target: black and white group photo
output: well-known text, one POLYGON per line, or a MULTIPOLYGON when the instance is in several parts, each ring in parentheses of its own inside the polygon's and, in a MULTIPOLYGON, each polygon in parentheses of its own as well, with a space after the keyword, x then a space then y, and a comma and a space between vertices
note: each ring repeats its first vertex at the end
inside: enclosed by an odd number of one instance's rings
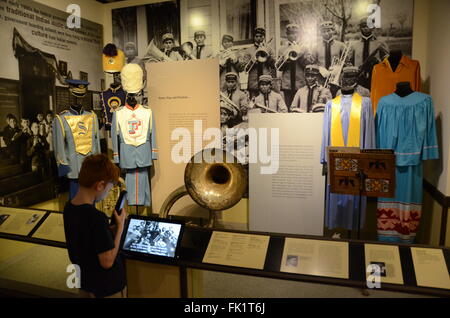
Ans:
MULTIPOLYGON (((129 62, 138 63, 144 68, 145 63, 215 58, 219 59, 220 75, 220 121, 224 136, 227 128, 248 129, 248 113, 312 113, 323 112, 327 102, 341 93, 341 86, 354 88, 361 96, 370 97, 372 68, 395 50, 410 57, 412 50, 412 22, 413 0, 392 1, 342 0, 277 0, 272 2, 251 0, 218 1, 218 20, 209 16, 214 10, 212 2, 210 12, 203 8, 195 8, 195 0, 166 1, 155 9, 152 5, 113 10, 113 22, 125 16, 130 16, 129 22, 140 24, 145 22, 136 22, 134 18, 138 10, 147 12, 147 30, 153 30, 147 34, 148 43, 141 44, 138 58, 135 49, 136 45, 127 41, 141 37, 136 34, 129 34, 130 30, 143 29, 132 26, 126 30, 117 27, 113 31, 117 46, 123 45, 125 51, 129 62), (155 17, 150 13, 167 15, 181 18, 156 30, 150 26, 155 17), (124 15, 132 10, 132 14, 124 15)), ((237 144, 237 140, 229 138, 227 148, 237 144)))

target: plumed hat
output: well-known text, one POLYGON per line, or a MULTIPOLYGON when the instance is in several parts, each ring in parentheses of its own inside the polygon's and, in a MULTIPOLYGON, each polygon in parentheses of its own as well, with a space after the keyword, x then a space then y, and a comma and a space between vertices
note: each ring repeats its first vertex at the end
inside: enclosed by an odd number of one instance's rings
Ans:
POLYGON ((117 48, 114 44, 110 43, 104 47, 103 52, 103 70, 108 73, 116 73, 121 71, 125 64, 125 56, 123 51, 117 48))
POLYGON ((131 63, 124 66, 121 72, 121 78, 122 86, 125 91, 129 93, 136 93, 140 92, 143 88, 143 69, 137 64, 131 63))

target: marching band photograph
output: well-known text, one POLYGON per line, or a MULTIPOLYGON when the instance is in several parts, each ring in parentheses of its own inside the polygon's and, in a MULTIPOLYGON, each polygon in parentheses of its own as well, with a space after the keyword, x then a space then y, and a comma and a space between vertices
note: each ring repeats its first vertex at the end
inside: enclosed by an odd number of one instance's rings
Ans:
MULTIPOLYGON (((192 34, 176 31, 180 36, 174 34, 175 27, 169 27, 150 38, 145 51, 137 58, 132 46, 129 61, 145 67, 145 63, 166 62, 216 58, 219 62, 220 90, 220 119, 223 132, 230 128, 247 129, 248 113, 322 113, 328 101, 341 94, 341 86, 351 87, 362 96, 370 97, 371 79, 373 67, 388 57, 391 50, 401 50, 404 55, 411 55, 412 49, 412 0, 389 1, 345 0, 322 0, 318 1, 300 0, 275 0, 273 8, 265 8, 275 12, 275 25, 257 25, 258 17, 263 10, 257 10, 253 0, 219 1, 220 21, 211 21, 209 26, 188 27, 192 34), (376 29, 373 24, 377 22, 367 9, 369 5, 375 5, 383 10, 383 19, 376 29), (219 24, 220 35, 211 35, 211 25, 219 24), (212 43, 215 38, 221 43, 212 43), (226 21, 226 29, 221 25, 226 21), (220 48, 215 53, 213 48, 220 48), (411 15, 404 14, 410 10, 411 15)), ((203 18, 200 16, 185 16, 184 21, 203 18)), ((193 0, 180 0, 191 6, 193 0)), ((114 10, 120 15, 120 10, 130 10, 126 8, 114 10)), ((224 146, 231 147, 224 138, 224 146)), ((176 22, 182 29, 184 24, 176 22)), ((131 45, 127 44, 126 51, 131 45)))

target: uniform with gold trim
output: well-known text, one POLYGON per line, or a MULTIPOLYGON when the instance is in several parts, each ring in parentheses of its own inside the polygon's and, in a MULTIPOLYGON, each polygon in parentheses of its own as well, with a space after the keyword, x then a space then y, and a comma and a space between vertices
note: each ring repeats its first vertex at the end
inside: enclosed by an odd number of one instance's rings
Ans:
POLYGON ((82 163, 87 156, 100 153, 100 142, 98 122, 97 117, 93 111, 86 111, 82 108, 79 113, 71 107, 57 115, 54 120, 52 129, 53 135, 54 152, 58 168, 58 172, 59 176, 66 176, 71 179, 77 179, 82 163))
POLYGON ((125 105, 126 96, 126 92, 123 90, 122 85, 114 86, 116 85, 112 85, 106 91, 101 92, 101 99, 102 103, 105 122, 107 129, 109 129, 112 122, 112 115, 116 110, 125 105))
MULTIPOLYGON (((58 168, 58 176, 66 176, 71 179, 77 179, 82 163, 87 156, 101 152, 98 120, 96 114, 92 111, 85 111, 82 107, 78 112, 73 105, 70 108, 55 116, 52 127, 54 152, 58 168)), ((85 97, 87 90, 88 82, 69 79, 65 81, 70 85, 71 94, 80 98, 85 97)))

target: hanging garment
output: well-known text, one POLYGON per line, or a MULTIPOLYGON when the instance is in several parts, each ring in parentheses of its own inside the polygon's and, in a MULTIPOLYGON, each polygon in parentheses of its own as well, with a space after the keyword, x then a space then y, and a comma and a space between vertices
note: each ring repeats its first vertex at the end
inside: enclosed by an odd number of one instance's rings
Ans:
POLYGON ((380 99, 384 96, 394 93, 396 89, 396 84, 400 82, 410 82, 411 88, 415 91, 420 91, 421 82, 420 75, 420 65, 417 60, 413 60, 404 55, 403 55, 394 73, 387 57, 380 63, 374 66, 372 74, 371 87, 371 96, 372 104, 375 114, 380 99))
POLYGON ((395 198, 379 198, 377 207, 378 239, 381 241, 394 242, 413 243, 416 235, 422 212, 423 188, 423 160, 435 159, 439 157, 435 125, 435 119, 432 98, 428 95, 419 92, 415 92, 407 96, 401 97, 394 93, 380 99, 376 115, 377 141, 378 148, 389 149, 394 149, 396 156, 396 187, 395 198))
MULTIPOLYGON (((326 147, 331 146, 344 147, 359 147, 363 149, 375 148, 375 129, 373 113, 371 102, 369 98, 362 97, 356 93, 352 95, 341 95, 332 100, 327 102, 324 115, 322 147, 321 152, 321 163, 327 163, 326 151, 326 147)), ((325 225, 329 228, 344 228, 350 230, 357 229, 358 220, 359 218, 361 229, 365 222, 366 198, 361 197, 361 215, 359 215, 359 196, 336 194, 330 192, 330 185, 327 185, 326 192, 326 206, 325 225)))
POLYGON ((107 125, 111 125, 112 119, 112 114, 121 107, 125 105, 126 93, 123 89, 121 85, 116 88, 111 87, 107 90, 102 92, 101 95, 104 113, 105 118, 105 122, 107 125))
POLYGON ((99 130, 97 117, 94 112, 81 110, 78 112, 71 108, 55 116, 52 127, 54 152, 58 168, 58 172, 59 176, 66 176, 71 179, 77 179, 82 163, 87 156, 100 153, 101 152, 99 130))
POLYGON ((134 169, 128 169, 126 173, 125 184, 126 182, 127 195, 127 199, 128 205, 150 206, 151 202, 151 196, 149 180, 148 175, 148 168, 138 168, 134 169))
POLYGON ((151 110, 142 105, 138 105, 133 109, 130 105, 125 106, 113 114, 113 119, 111 131, 113 150, 113 158, 115 163, 119 163, 121 168, 126 169, 132 169, 140 167, 147 167, 152 165, 152 161, 157 159, 156 139, 154 118, 151 110))
POLYGON ((129 205, 142 205, 149 206, 151 202, 151 196, 147 168, 153 164, 152 160, 157 160, 157 154, 155 128, 154 118, 151 109, 138 105, 134 108, 128 105, 115 112, 113 116, 111 131, 113 150, 113 159, 115 163, 119 163, 120 167, 127 170, 126 183, 128 192, 127 197, 129 205))

